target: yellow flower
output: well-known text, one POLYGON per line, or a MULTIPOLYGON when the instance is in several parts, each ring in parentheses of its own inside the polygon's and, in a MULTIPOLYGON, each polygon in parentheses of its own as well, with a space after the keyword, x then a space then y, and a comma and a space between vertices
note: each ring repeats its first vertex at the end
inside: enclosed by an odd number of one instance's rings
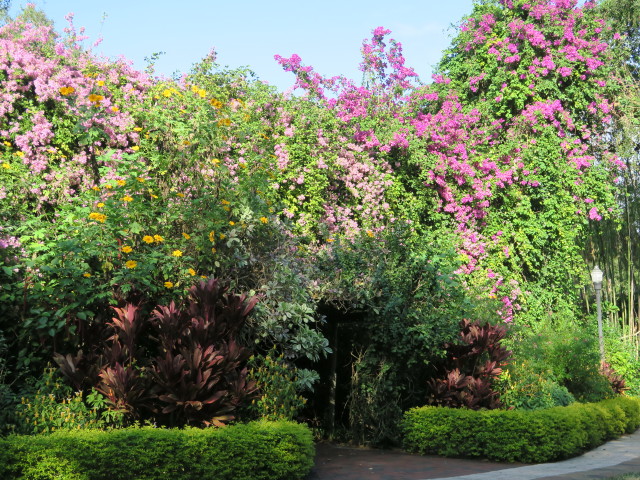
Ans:
POLYGON ((220 126, 228 126, 231 124, 231 120, 229 118, 226 118, 218 120, 217 125, 220 126))
POLYGON ((102 208, 106 205, 102 202, 99 202, 97 205, 98 208, 102 208))
POLYGON ((222 207, 223 209, 224 210, 228 212, 232 211, 231 210, 229 206, 224 206, 222 207))
POLYGON ((132 269, 137 267, 137 261, 131 260, 130 260, 126 262, 125 263, 126 268, 132 269))
POLYGON ((220 162, 220 160, 216 158, 212 158, 214 159, 211 159, 211 161, 214 165, 218 165, 220 162))
POLYGON ((169 281, 165 281, 167 282, 164 282, 164 286, 167 288, 171 288, 175 285, 171 282, 169 281))
POLYGON ((222 240, 226 238, 226 235, 222 233, 220 233, 219 236, 220 240, 222 240))
POLYGON ((212 241, 212 244, 215 240, 215 232, 213 231, 212 230, 209 234, 209 239, 211 243, 212 241))
POLYGON ((172 93, 172 89, 165 89, 162 93, 162 95, 168 98, 171 97, 172 93))
POLYGON ((131 150, 135 152, 139 151, 140 147, 136 145, 137 146, 133 146, 132 145, 131 150))
POLYGON ((88 98, 90 102, 97 104, 101 102, 104 98, 104 95, 90 94, 88 98))
POLYGON ((370 230, 367 230, 366 233, 369 237, 374 237, 374 233, 370 230))
POLYGON ((214 98, 213 97, 210 101, 210 103, 214 108, 218 109, 222 107, 222 103, 218 100, 214 98))
POLYGON ((97 212, 93 212, 89 214, 89 218, 97 221, 103 223, 106 221, 106 215, 97 212))
POLYGON ((164 241, 164 238, 161 236, 156 234, 156 235, 153 236, 154 240, 159 243, 164 241))
POLYGON ((112 112, 115 113, 119 112, 119 107, 115 106, 112 106, 111 109, 112 112))
POLYGON ((66 96, 75 92, 75 88, 74 87, 70 87, 66 86, 68 87, 61 87, 59 90, 60 94, 64 96, 66 96))
POLYGON ((217 251, 216 248, 212 247, 211 250, 211 251, 214 255, 217 251))
POLYGON ((117 180, 116 182, 119 186, 123 186, 126 185, 126 181, 124 180, 117 180))
POLYGON ((129 202, 133 201, 133 198, 128 195, 127 195, 121 199, 124 200, 122 201, 129 202))
POLYGON ((129 253, 133 250, 131 246, 126 245, 121 248, 121 251, 125 253, 129 253))
POLYGON ((236 225, 235 224, 235 222, 233 221, 229 221, 229 225, 232 226, 236 225))
POLYGON ((2 167, 5 169, 11 169, 11 165, 8 163, 4 162, 3 164, 2 162, 2 167))
POLYGON ((12 146, 11 142, 7 141, 3 141, 3 144, 8 147, 12 146))
POLYGON ((268 219, 267 218, 263 216, 263 217, 260 218, 260 221, 264 224, 268 223, 268 219))
POLYGON ((100 191, 100 187, 96 186, 94 186, 93 185, 92 190, 96 191, 100 191))
POLYGON ((91 277, 92 276, 91 273, 87 273, 89 272, 83 274, 83 276, 87 278, 91 277))
POLYGON ((25 155, 24 152, 20 151, 19 151, 14 154, 20 157, 23 157, 25 155))
POLYGON ((104 188, 111 189, 114 187, 112 185, 108 184, 104 186, 106 187, 104 188))
POLYGON ((143 237, 143 241, 146 243, 150 244, 154 242, 154 238, 152 236, 146 235, 143 237))
POLYGON ((230 202, 224 199, 222 201, 221 199, 221 204, 226 205, 230 205, 230 202))
POLYGON ((179 250, 175 250, 172 252, 172 256, 176 257, 180 257, 182 256, 182 252, 179 250))
POLYGON ((154 194, 150 194, 150 197, 156 199, 158 198, 158 196, 154 194))
POLYGON ((187 233, 183 232, 182 234, 185 239, 188 240, 192 237, 187 233))
POLYGON ((183 198, 186 196, 182 193, 178 192, 176 195, 182 198, 183 198))
POLYGON ((330 243, 335 241, 334 240, 333 238, 332 238, 328 238, 326 241, 330 243))
POLYGON ((196 275, 196 271, 192 268, 190 268, 189 267, 188 272, 191 276, 195 276, 196 275))
POLYGON ((136 132, 141 132, 143 129, 140 127, 135 127, 132 129, 136 132))
POLYGON ((139 183, 144 183, 145 181, 145 179, 141 177, 137 177, 137 181, 141 182, 139 183))

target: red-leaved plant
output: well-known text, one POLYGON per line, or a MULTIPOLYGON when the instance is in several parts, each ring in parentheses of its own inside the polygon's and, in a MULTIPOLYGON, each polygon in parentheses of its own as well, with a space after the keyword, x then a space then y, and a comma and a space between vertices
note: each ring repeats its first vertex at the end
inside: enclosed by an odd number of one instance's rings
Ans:
POLYGON ((507 331, 505 327, 501 325, 482 324, 478 321, 472 322, 466 319, 460 322, 461 331, 458 341, 445 344, 446 358, 438 375, 427 381, 429 393, 427 400, 429 404, 458 408, 462 407, 477 410, 483 408, 492 409, 499 408, 501 404, 498 394, 493 388, 493 382, 500 374, 505 363, 513 353, 500 345, 501 340, 506 336, 507 331))
POLYGON ((192 425, 206 426, 213 425, 219 426, 235 418, 235 412, 257 391, 254 382, 248 380, 246 363, 252 352, 239 343, 237 336, 259 298, 232 294, 216 279, 208 279, 189 289, 189 298, 186 306, 178 306, 173 302, 167 306, 158 306, 148 318, 140 317, 140 307, 132 305, 114 309, 116 315, 109 324, 110 335, 102 346, 86 356, 80 351, 76 356, 56 354, 54 358, 67 378, 78 388, 94 387, 105 396, 112 408, 125 412, 130 419, 150 418, 158 423, 171 426, 192 425), (142 335, 148 329, 152 334, 142 335))

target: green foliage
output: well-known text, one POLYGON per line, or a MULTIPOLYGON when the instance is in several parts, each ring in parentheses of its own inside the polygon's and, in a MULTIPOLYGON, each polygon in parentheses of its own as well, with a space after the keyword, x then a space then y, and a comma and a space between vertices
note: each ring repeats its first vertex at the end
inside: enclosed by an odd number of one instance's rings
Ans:
POLYGON ((272 421, 281 420, 294 420, 307 401, 298 392, 296 388, 297 382, 297 371, 285 361, 283 353, 278 356, 273 348, 266 356, 253 357, 250 362, 249 378, 255 381, 258 391, 258 395, 252 402, 250 411, 259 418, 272 421))
POLYGON ((204 478, 215 480, 300 480, 307 475, 313 464, 314 449, 311 433, 305 426, 286 421, 272 422, 263 421, 231 426, 223 429, 184 429, 131 428, 106 431, 67 431, 45 436, 12 436, 0 440, 0 476, 7 480, 106 480, 112 478, 124 480, 156 480, 163 477, 184 480, 204 478))
POLYGON ((22 398, 20 404, 16 407, 14 431, 18 433, 29 434, 50 433, 58 430, 91 429, 115 427, 123 426, 123 413, 108 410, 104 397, 94 390, 85 397, 82 392, 72 390, 69 386, 64 384, 56 374, 56 368, 47 368, 34 387, 34 392, 22 398))
MULTIPOLYGON (((608 380, 601 374, 598 341, 593 334, 585 335, 584 327, 567 325, 563 327, 555 327, 554 331, 535 334, 522 328, 515 337, 512 345, 516 360, 509 371, 512 378, 511 387, 506 387, 505 394, 516 402, 528 403, 522 396, 549 396, 555 391, 555 395, 560 395, 559 400, 564 397, 563 392, 555 386, 565 387, 576 400, 583 402, 594 402, 613 397, 614 393, 608 380), (534 387, 527 387, 537 378, 543 381, 539 385, 544 388, 539 391, 534 387), (509 388, 514 388, 513 394, 509 394, 509 388), (544 393, 544 389, 548 389, 548 393, 544 393)), ((540 401, 544 403, 550 400, 536 399, 534 405, 540 401)))
POLYGON ((509 370, 505 370, 499 380, 500 398, 506 408, 533 410, 569 405, 575 401, 573 395, 563 386, 539 373, 526 369, 526 360, 516 366, 512 365, 509 370))
POLYGON ((405 413, 403 425, 404 439, 404 448, 411 452, 466 457, 480 457, 495 461, 535 463, 554 461, 578 455, 609 440, 634 431, 640 424, 640 398, 620 397, 596 403, 574 404, 569 406, 529 411, 523 410, 490 410, 476 411, 438 407, 423 407, 413 409, 405 413))

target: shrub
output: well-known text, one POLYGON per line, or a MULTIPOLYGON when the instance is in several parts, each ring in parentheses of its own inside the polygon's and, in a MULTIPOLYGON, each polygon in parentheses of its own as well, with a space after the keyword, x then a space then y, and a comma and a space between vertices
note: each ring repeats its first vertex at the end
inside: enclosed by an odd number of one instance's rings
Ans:
POLYGON ((428 404, 452 407, 464 407, 473 409, 488 408, 492 409, 497 408, 501 405, 498 393, 493 387, 494 382, 501 373, 505 361, 511 356, 511 352, 499 344, 506 335, 507 331, 504 326, 498 325, 483 324, 478 321, 472 322, 464 318, 460 324, 461 331, 457 342, 445 343, 446 357, 441 368, 443 378, 433 378, 428 381, 429 391, 428 404))
POLYGON ((221 425, 235 418, 236 411, 255 392, 255 383, 247 379, 248 372, 246 364, 251 352, 239 343, 238 336, 258 298, 232 294, 216 279, 208 279, 191 288, 189 302, 183 307, 173 303, 155 308, 150 319, 142 317, 139 307, 130 304, 123 308, 115 308, 116 316, 109 325, 112 329, 106 344, 93 346, 99 353, 91 352, 85 356, 80 351, 77 356, 57 354, 55 359, 64 374, 79 388, 89 384, 104 395, 114 410, 124 412, 129 421, 149 418, 168 426, 192 425, 196 426, 221 425))
POLYGON ((50 435, 22 436, 13 435, 0 440, 0 477, 6 480, 20 479, 25 480, 104 480, 116 478, 120 480, 156 480, 162 478, 177 480, 207 479, 250 480, 303 479, 313 466, 314 449, 311 432, 305 426, 286 421, 274 422, 262 421, 235 425, 222 429, 184 429, 130 428, 107 431, 89 430, 57 432, 50 435))
POLYGON ((405 449, 412 452, 463 457, 480 457, 495 461, 522 462, 528 463, 553 461, 575 456, 604 442, 636 429, 640 423, 640 398, 619 397, 597 403, 572 405, 532 411, 518 410, 488 410, 476 411, 428 406, 412 409, 405 413, 403 428, 405 449))

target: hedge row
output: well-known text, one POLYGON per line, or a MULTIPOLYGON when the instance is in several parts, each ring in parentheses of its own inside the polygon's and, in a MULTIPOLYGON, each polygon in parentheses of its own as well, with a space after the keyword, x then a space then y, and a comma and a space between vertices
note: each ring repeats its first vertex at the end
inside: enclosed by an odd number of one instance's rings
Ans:
POLYGON ((4 480, 156 480, 160 479, 183 480, 201 479, 250 480, 303 479, 313 466, 314 448, 311 432, 306 426, 286 421, 271 422, 261 421, 215 429, 161 429, 149 427, 105 431, 95 430, 61 431, 50 435, 22 436, 10 436, 0 440, 0 478, 4 480))
POLYGON ((619 397, 596 403, 581 404, 577 403, 569 406, 530 411, 522 410, 492 410, 478 411, 440 407, 422 407, 413 409, 405 413, 402 427, 404 448, 411 452, 457 457, 480 457, 495 461, 534 463, 559 460, 578 455, 609 440, 634 431, 640 426, 640 398, 619 397))

